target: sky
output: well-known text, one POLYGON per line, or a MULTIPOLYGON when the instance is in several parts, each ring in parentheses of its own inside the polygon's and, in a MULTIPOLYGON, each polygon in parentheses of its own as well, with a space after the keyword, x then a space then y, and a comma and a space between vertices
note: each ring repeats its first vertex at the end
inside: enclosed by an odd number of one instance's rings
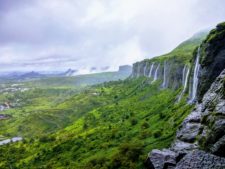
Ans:
POLYGON ((225 21, 225 0, 0 0, 0 72, 7 71, 65 71, 70 68, 79 70, 86 73, 90 70, 114 70, 118 69, 118 66, 128 64, 132 65, 134 62, 160 55, 170 51, 183 41, 199 31, 215 27, 217 23, 225 21))

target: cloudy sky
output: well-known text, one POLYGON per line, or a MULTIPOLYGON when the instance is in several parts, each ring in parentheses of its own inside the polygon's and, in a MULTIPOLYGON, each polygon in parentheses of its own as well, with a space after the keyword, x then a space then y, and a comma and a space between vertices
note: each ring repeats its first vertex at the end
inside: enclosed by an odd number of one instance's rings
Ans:
POLYGON ((225 0, 0 0, 0 71, 31 70, 42 70, 61 71, 69 68, 86 70, 96 66, 99 69, 109 66, 111 70, 117 69, 119 65, 128 64, 168 52, 178 45, 181 42, 201 30, 213 27, 218 23, 225 20, 225 0))

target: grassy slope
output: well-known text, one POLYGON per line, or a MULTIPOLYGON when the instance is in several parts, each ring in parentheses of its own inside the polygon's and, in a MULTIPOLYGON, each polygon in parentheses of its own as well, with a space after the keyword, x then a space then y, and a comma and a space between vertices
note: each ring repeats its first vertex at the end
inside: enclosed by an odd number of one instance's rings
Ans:
POLYGON ((193 53, 196 49, 206 37, 208 33, 209 32, 201 32, 199 33, 194 35, 194 36, 187 40, 182 43, 175 48, 175 49, 168 53, 167 54, 152 58, 153 59, 150 59, 152 61, 162 62, 167 59, 173 59, 186 64, 190 64, 190 63, 192 59, 193 53))
MULTIPOLYGON (((28 143, 20 145, 16 152, 23 151, 24 157, 17 154, 4 157, 8 160, 1 162, 4 167, 6 161, 12 160, 15 158, 23 158, 16 161, 20 168, 35 168, 39 167, 48 168, 63 168, 67 166, 71 168, 139 168, 141 167, 147 152, 154 148, 161 148, 169 146, 174 137, 175 131, 183 119, 191 111, 191 106, 185 105, 184 99, 180 104, 174 104, 177 93, 168 89, 166 90, 161 90, 157 87, 159 82, 150 86, 149 80, 142 78, 134 80, 128 80, 121 82, 110 83, 91 88, 85 92, 85 95, 76 96, 60 105, 56 108, 69 109, 88 109, 83 103, 91 107, 90 110, 83 110, 84 114, 74 122, 74 124, 54 134, 46 136, 42 136, 39 140, 31 144, 28 143), (81 107, 77 108, 78 104, 81 107)), ((10 150, 11 148, 15 149, 16 147, 11 146, 9 147, 0 147, 2 153, 10 150)))
POLYGON ((105 73, 99 73, 87 75, 83 75, 72 77, 59 77, 39 79, 22 82, 9 82, 12 83, 22 83, 23 86, 31 88, 31 90, 24 92, 9 93, 0 95, 0 103, 4 103, 5 101, 9 101, 12 103, 19 99, 19 105, 15 108, 7 110, 0 113, 8 114, 13 117, 8 120, 0 120, 0 135, 4 135, 9 137, 18 136, 23 136, 30 137, 39 136, 45 133, 51 133, 65 127, 78 118, 82 114, 88 111, 93 107, 90 105, 96 101, 91 97, 82 92, 82 90, 87 89, 87 85, 99 83, 107 81, 114 80, 123 79, 129 76, 129 74, 125 72, 107 72, 105 73), (77 104, 69 105, 59 105, 69 99, 76 94, 76 96, 72 99, 80 100, 77 104), (77 94, 81 92, 78 96, 77 94))
MULTIPOLYGON (((37 139, 25 138, 25 143, 21 143, 0 147, 0 156, 4 157, 0 164, 0 168, 11 166, 21 168, 85 168, 89 169, 94 168, 98 169, 102 168, 141 168, 148 152, 154 148, 163 148, 169 146, 174 137, 176 130, 187 114, 191 111, 192 107, 187 105, 183 99, 179 104, 175 104, 177 95, 181 90, 173 91, 169 89, 163 90, 158 88, 160 81, 150 85, 149 79, 141 78, 108 83, 92 87, 72 97, 53 104, 54 99, 44 100, 40 97, 38 102, 49 105, 37 115, 42 119, 53 120, 59 125, 63 124, 68 125, 67 119, 73 121, 73 124, 63 129, 55 127, 42 129, 37 132, 28 132, 35 130, 37 124, 42 127, 43 126, 36 117, 36 113, 40 111, 35 110, 38 106, 34 104, 30 106, 31 113, 22 124, 24 124, 23 129, 27 123, 33 130, 28 129, 26 136, 31 134, 42 135, 37 139), (49 113, 54 116, 49 118, 49 113), (53 118, 58 117, 59 121, 53 118)), ((174 58, 188 63, 192 58, 193 51, 204 37, 206 35, 186 41, 170 53, 160 57, 152 58, 158 61, 168 58, 174 58)), ((50 88, 50 82, 45 80, 40 82, 41 88, 50 88)), ((62 82, 52 87, 59 89, 62 82)), ((4 128, 8 131, 11 129, 4 128)), ((58 78, 54 81, 58 82, 58 78)), ((60 98, 58 94, 56 98, 60 98)))
POLYGON ((129 76, 131 74, 128 72, 104 72, 102 73, 97 73, 93 74, 81 75, 69 77, 55 77, 38 79, 30 81, 27 82, 26 85, 34 87, 43 88, 74 88, 83 87, 88 85, 92 85, 99 84, 104 82, 120 80, 123 80, 129 76))

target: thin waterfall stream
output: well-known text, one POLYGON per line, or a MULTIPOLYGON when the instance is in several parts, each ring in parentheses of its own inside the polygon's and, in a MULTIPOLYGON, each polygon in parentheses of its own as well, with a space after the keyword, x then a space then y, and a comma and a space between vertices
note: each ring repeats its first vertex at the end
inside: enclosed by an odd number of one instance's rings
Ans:
POLYGON ((197 93, 198 82, 199 78, 198 78, 200 66, 199 62, 200 56, 200 46, 198 49, 197 57, 195 63, 194 74, 193 79, 193 83, 191 96, 190 103, 193 103, 195 101, 197 93))
POLYGON ((166 86, 166 61, 164 61, 164 69, 163 78, 163 82, 162 87, 165 88, 166 86))
POLYGON ((185 67, 183 69, 182 83, 184 87, 183 88, 183 89, 178 99, 178 101, 180 101, 184 94, 186 90, 188 83, 188 79, 190 71, 189 67, 185 65, 185 67))
POLYGON ((154 80, 152 81, 156 81, 158 78, 158 71, 160 64, 158 64, 157 68, 156 68, 154 76, 154 80))
POLYGON ((149 77, 152 77, 152 74, 154 66, 154 61, 151 65, 149 75, 149 77))

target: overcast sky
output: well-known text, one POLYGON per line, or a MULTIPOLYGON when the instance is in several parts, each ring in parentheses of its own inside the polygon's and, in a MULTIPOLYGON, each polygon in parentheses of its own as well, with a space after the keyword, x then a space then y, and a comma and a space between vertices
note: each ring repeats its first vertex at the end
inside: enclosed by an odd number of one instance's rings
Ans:
POLYGON ((201 30, 213 27, 218 23, 225 20, 225 0, 0 0, 0 71, 19 70, 45 70, 58 71, 65 70, 69 68, 76 69, 88 70, 93 67, 100 69, 109 66, 111 70, 117 69, 119 65, 130 64, 145 58, 149 58, 169 52, 181 42, 201 30))

